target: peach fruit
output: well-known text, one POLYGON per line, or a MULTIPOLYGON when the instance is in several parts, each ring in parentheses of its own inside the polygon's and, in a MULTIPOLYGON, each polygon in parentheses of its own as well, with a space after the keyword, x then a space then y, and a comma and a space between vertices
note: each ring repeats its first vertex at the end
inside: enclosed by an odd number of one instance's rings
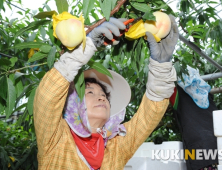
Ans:
POLYGON ((145 26, 146 31, 148 31, 160 38, 164 38, 165 37, 169 34, 171 27, 171 22, 170 18, 167 14, 163 12, 157 11, 158 12, 154 12, 153 14, 156 18, 156 23, 155 21, 147 20, 144 24, 144 28, 145 26))
POLYGON ((83 40, 84 35, 83 33, 84 29, 81 27, 83 27, 81 21, 74 19, 67 19, 69 20, 64 20, 58 23, 56 27, 56 31, 55 31, 58 38, 62 43, 64 46, 69 47, 75 47, 80 44, 83 40))

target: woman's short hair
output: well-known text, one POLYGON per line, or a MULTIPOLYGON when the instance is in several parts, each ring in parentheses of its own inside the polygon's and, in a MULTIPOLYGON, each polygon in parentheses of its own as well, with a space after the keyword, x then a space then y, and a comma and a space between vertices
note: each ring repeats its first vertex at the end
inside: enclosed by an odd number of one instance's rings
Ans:
POLYGON ((90 83, 98 84, 102 89, 105 94, 107 99, 109 102, 110 104, 110 94, 107 90, 107 87, 103 84, 98 81, 94 78, 85 78, 85 85, 88 85, 90 83))

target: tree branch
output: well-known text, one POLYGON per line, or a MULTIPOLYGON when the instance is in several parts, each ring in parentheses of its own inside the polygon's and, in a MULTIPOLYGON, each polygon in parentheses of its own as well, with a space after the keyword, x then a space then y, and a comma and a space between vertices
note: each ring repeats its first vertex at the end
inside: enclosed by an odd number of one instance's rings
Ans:
POLYGON ((10 58, 14 57, 0 52, 0 55, 10 58))
POLYGON ((88 25, 84 25, 85 28, 90 28, 90 26, 88 25))
POLYGON ((23 67, 18 69, 10 70, 5 73, 0 74, 2 75, 3 74, 7 74, 8 73, 9 74, 14 73, 21 70, 28 68, 32 68, 36 66, 39 66, 47 64, 47 62, 39 64, 37 64, 23 67))
MULTIPOLYGON (((111 12, 110 15, 111 16, 117 12, 118 12, 120 8, 127 0, 120 0, 111 12)), ((106 19, 105 17, 93 25, 87 28, 89 29, 86 31, 86 35, 90 32, 96 27, 100 25, 107 20, 106 19)))
POLYGON ((186 31, 182 24, 181 21, 182 20, 179 20, 179 24, 184 32, 187 34, 188 34, 188 33, 187 29, 186 31))
MULTIPOLYGON (((7 54, 5 54, 1 52, 0 51, 0 56, 4 56, 10 58, 15 57, 17 56, 11 56, 7 54)), ((19 61, 26 62, 26 61, 18 58, 19 61)))
POLYGON ((222 87, 217 87, 219 88, 215 88, 211 89, 210 93, 213 94, 222 93, 222 87))

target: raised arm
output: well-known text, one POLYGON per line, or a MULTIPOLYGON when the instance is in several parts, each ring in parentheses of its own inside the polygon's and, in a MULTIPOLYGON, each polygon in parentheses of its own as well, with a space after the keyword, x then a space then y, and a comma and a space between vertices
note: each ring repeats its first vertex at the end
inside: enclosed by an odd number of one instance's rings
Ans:
POLYGON ((66 52, 61 56, 59 61, 55 63, 53 68, 45 75, 38 88, 36 92, 34 103, 34 121, 38 147, 39 155, 42 155, 50 150, 50 148, 55 146, 58 142, 63 132, 64 119, 62 119, 62 113, 63 109, 66 99, 70 82, 74 80, 74 77, 78 74, 78 70, 85 64, 89 61, 90 58, 95 54, 96 48, 102 45, 104 41, 104 36, 109 39, 112 39, 113 37, 112 33, 117 36, 120 34, 118 29, 124 29, 125 25, 120 21, 114 18, 110 18, 110 22, 105 22, 91 32, 87 35, 86 42, 86 46, 84 52, 81 45, 76 49, 72 52, 66 52))
POLYGON ((121 143, 123 146, 127 146, 127 148, 123 147, 123 151, 128 154, 124 154, 127 156, 127 160, 131 158, 131 157, 136 151, 139 147, 147 138, 153 131, 159 123, 163 116, 167 108, 169 103, 169 99, 162 99, 164 100, 158 102, 149 100, 146 96, 147 95, 144 95, 141 103, 137 112, 130 121, 124 124, 125 127, 127 132, 125 137, 123 138, 125 139, 120 139, 121 143))
POLYGON ((172 64, 171 60, 175 46, 177 42, 179 36, 177 26, 173 16, 170 16, 172 26, 170 32, 167 37, 163 39, 158 43, 157 43, 152 34, 148 32, 146 33, 151 55, 150 59, 149 66, 148 80, 146 86, 146 92, 143 98, 140 106, 137 112, 130 121, 124 124, 126 128, 127 132, 125 137, 119 137, 118 139, 120 144, 119 147, 121 147, 124 154, 126 161, 131 158, 131 157, 142 143, 143 143, 152 132, 158 124, 162 118, 166 110, 169 103, 169 97, 173 94, 175 85, 174 86, 174 81, 176 81, 176 72, 172 64))
POLYGON ((34 101, 34 120, 35 130, 36 134, 39 153, 41 155, 45 153, 54 142, 58 141, 58 139, 54 139, 54 135, 58 133, 61 135, 56 135, 57 137, 61 136, 62 130, 61 126, 62 116, 62 112, 65 102, 68 91, 69 86, 69 82, 54 68, 53 68, 48 72, 46 74, 40 83, 36 91, 36 93, 34 101))
POLYGON ((142 101, 138 110, 130 121, 124 124, 127 131, 126 136, 122 139, 120 139, 122 145, 128 148, 122 147, 126 150, 123 151, 129 156, 125 159, 129 159, 135 152, 138 148, 147 138, 151 134, 158 124, 162 118, 167 108, 169 103, 169 99, 173 92, 174 88, 174 81, 176 81, 176 73, 174 68, 171 62, 159 63, 152 59, 150 59, 149 70, 149 78, 147 84, 147 88, 146 92, 143 97, 142 101), (161 72, 155 71, 151 71, 164 66, 165 69, 161 69, 161 72), (152 91, 149 85, 151 85, 152 91), (148 92, 151 91, 151 94, 148 92), (160 87, 163 86, 163 88, 160 87))
POLYGON ((86 41, 86 47, 83 53, 82 45, 78 48, 71 52, 67 52, 62 55, 59 61, 55 63, 53 68, 44 76, 37 89, 34 101, 34 116, 35 132, 36 132, 39 155, 42 155, 50 150, 51 147, 54 147, 59 140, 62 135, 63 131, 64 119, 62 119, 62 113, 63 109, 66 99, 70 83, 74 78, 77 74, 79 69, 85 64, 87 63, 90 58, 94 55, 96 49, 93 43, 89 37, 86 41))

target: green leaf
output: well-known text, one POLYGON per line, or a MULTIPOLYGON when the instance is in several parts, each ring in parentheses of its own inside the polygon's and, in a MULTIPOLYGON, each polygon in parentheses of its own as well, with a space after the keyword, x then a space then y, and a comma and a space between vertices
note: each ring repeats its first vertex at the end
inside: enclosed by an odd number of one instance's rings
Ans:
POLYGON ((9 66, 14 67, 15 63, 19 60, 18 59, 17 57, 12 57, 11 59, 10 57, 11 65, 9 66))
POLYGON ((3 9, 3 4, 4 0, 0 0, 0 10, 3 9))
POLYGON ((83 0, 83 14, 85 19, 87 19, 89 15, 90 12, 94 6, 94 4, 95 0, 83 0))
POLYGON ((19 111, 24 108, 27 104, 28 103, 25 103, 21 105, 20 106, 13 110, 12 114, 17 111, 19 111))
POLYGON ((97 14, 96 15, 95 10, 93 10, 91 11, 92 17, 94 17, 95 20, 99 20, 99 18, 97 14))
POLYGON ((179 62, 178 61, 174 63, 175 71, 176 69, 177 74, 180 74, 181 72, 181 66, 179 62))
POLYGON ((29 35, 28 41, 34 42, 32 41, 34 41, 36 37, 36 33, 34 31, 31 35, 30 37, 29 35))
POLYGON ((80 96, 80 101, 82 101, 85 95, 85 81, 80 88, 80 94, 79 92, 80 96))
POLYGON ((111 0, 111 4, 112 2, 111 6, 111 10, 113 10, 116 5, 117 0, 111 0))
POLYGON ((210 4, 218 4, 218 2, 212 1, 207 2, 210 4))
MULTIPOLYGON (((28 114, 28 111, 26 106, 25 110, 24 110, 22 115, 20 116, 19 117, 19 118, 16 122, 16 126, 19 127, 17 126, 21 126, 21 125, 25 120, 28 114)), ((26 102, 25 104, 27 104, 26 102)))
POLYGON ((149 7, 150 8, 147 4, 143 3, 132 3, 131 1, 131 5, 136 9, 140 11, 145 12, 149 11, 149 7))
POLYGON ((181 10, 185 13, 189 13, 189 2, 185 1, 181 1, 181 5, 179 6, 181 6, 181 10))
POLYGON ((6 87, 7 93, 7 98, 6 105, 7 105, 5 110, 6 112, 6 119, 8 119, 12 112, 15 105, 16 97, 16 91, 14 85, 13 87, 13 83, 8 77, 7 80, 7 89, 6 87))
POLYGON ((139 72, 137 66, 136 61, 132 58, 131 65, 132 67, 136 72, 138 76, 139 72))
MULTIPOLYGON (((45 4, 43 4, 45 8, 46 6, 47 11, 49 11, 50 13, 51 9, 49 6, 48 4, 47 6, 46 2, 45 4)), ((56 12, 56 14, 57 14, 57 13, 56 12)))
POLYGON ((97 70, 97 71, 106 75, 112 78, 112 76, 108 70, 101 64, 92 60, 90 60, 87 64, 92 68, 97 70))
MULTIPOLYGON (((143 44, 141 52, 141 57, 139 63, 140 61, 140 65, 144 64, 145 57, 149 56, 148 55, 148 51, 147 46, 143 44)), ((145 67, 146 67, 146 66, 145 65, 145 67)))
POLYGON ((28 14, 30 11, 30 9, 27 9, 25 12, 25 14, 28 14))
POLYGON ((137 54, 137 57, 135 54, 134 56, 137 62, 141 61, 140 60, 141 51, 143 38, 140 38, 135 50, 137 54))
POLYGON ((131 2, 145 2, 145 0, 131 0, 131 2))
POLYGON ((4 32, 6 31, 0 28, 0 35, 1 35, 5 38, 7 38, 8 37, 6 32, 4 32))
POLYGON ((33 114, 33 103, 35 95, 35 94, 37 87, 32 90, 28 99, 27 108, 30 116, 31 115, 33 114))
POLYGON ((198 18, 200 23, 200 24, 204 24, 205 21, 203 15, 200 14, 198 18))
POLYGON ((194 38, 197 38, 202 39, 203 37, 204 36, 193 35, 194 38))
POLYGON ((3 100, 4 99, 0 98, 0 116, 4 110, 4 107, 3 100))
POLYGON ((45 71, 41 71, 39 72, 35 72, 33 73, 40 81, 42 79, 46 72, 45 71))
POLYGON ((135 18, 133 19, 139 18, 137 17, 139 16, 134 13, 130 13, 129 16, 129 18, 135 18))
POLYGON ((86 20, 85 18, 84 25, 90 25, 91 24, 90 21, 89 16, 86 20))
POLYGON ((105 18, 106 18, 107 22, 108 21, 110 17, 110 13, 112 9, 111 8, 112 3, 111 0, 103 0, 103 3, 102 0, 100 0, 100 6, 105 18))
POLYGON ((0 97, 4 99, 6 102, 7 96, 7 78, 8 77, 5 76, 1 77, 0 82, 0 88, 1 86, 0 91, 0 97))
POLYGON ((113 67, 111 68, 114 68, 116 72, 119 72, 119 70, 115 64, 116 63, 114 63, 110 61, 109 60, 109 64, 113 67))
POLYGON ((49 53, 52 47, 47 45, 43 45, 39 48, 40 52, 45 53, 49 53))
POLYGON ((14 76, 14 80, 15 80, 20 77, 24 75, 26 75, 26 73, 16 72, 15 72, 14 76))
POLYGON ((29 24, 28 26, 21 29, 15 34, 14 38, 15 40, 17 36, 21 35, 25 32, 31 30, 32 30, 32 31, 36 29, 40 26, 47 24, 48 24, 52 21, 50 20, 43 20, 39 21, 35 21, 29 24))
POLYGON ((23 86, 21 79, 18 83, 17 82, 15 86, 16 86, 17 97, 19 97, 21 94, 24 88, 23 87, 23 86))
POLYGON ((77 81, 79 85, 79 87, 83 85, 84 81, 84 75, 82 70, 81 69, 78 73, 77 77, 78 81, 77 81))
POLYGON ((47 63, 50 69, 53 65, 55 60, 56 49, 56 46, 53 46, 49 52, 47 59, 47 63))
POLYGON ((78 96, 80 99, 80 101, 82 101, 84 97, 85 93, 85 85, 84 78, 84 74, 82 70, 83 69, 80 69, 77 75, 74 80, 75 88, 77 92, 78 96))
POLYGON ((17 20, 19 19, 17 18, 13 18, 12 20, 11 18, 9 25, 13 25, 13 23, 17 20))
POLYGON ((115 45, 112 52, 113 61, 117 63, 120 63, 120 57, 123 50, 123 46, 120 45, 120 43, 116 45, 115 45))
POLYGON ((109 67, 110 55, 106 55, 105 58, 105 60, 103 60, 103 65, 106 69, 107 68, 109 67))
POLYGON ((19 96, 17 97, 16 102, 17 102, 24 96, 28 93, 33 89, 33 84, 27 84, 29 85, 25 86, 23 90, 19 96))
POLYGON ((9 74, 8 78, 13 82, 14 85, 15 83, 14 84, 15 80, 14 82, 15 79, 14 78, 15 74, 9 74))
POLYGON ((57 9, 59 13, 61 13, 65 11, 68 12, 68 4, 67 0, 55 0, 56 2, 57 9))
POLYGON ((148 5, 148 9, 150 9, 141 17, 145 20, 151 20, 156 21, 156 18, 151 11, 151 9, 148 5))
POLYGON ((209 19, 209 16, 205 13, 203 13, 203 16, 206 23, 207 21, 207 23, 210 27, 211 23, 209 19))
POLYGON ((24 14, 20 11, 16 12, 21 15, 22 15, 24 14))
MULTIPOLYGON (((13 48, 18 49, 33 48, 39 48, 43 45, 47 45, 48 44, 37 42, 23 42, 25 43, 20 43, 15 45, 15 46, 8 48, 11 49, 15 49, 13 48)), ((50 46, 49 44, 48 46, 50 46)))
POLYGON ((126 16, 127 12, 125 12, 127 11, 123 12, 120 18, 126 18, 126 16))
POLYGON ((49 24, 48 29, 49 34, 48 32, 48 34, 50 39, 53 44, 55 40, 55 37, 53 35, 53 29, 52 24, 49 24))
POLYGON ((57 15, 59 14, 57 12, 53 10, 54 11, 41 12, 34 16, 34 18, 41 19, 48 18, 46 17, 51 18, 52 18, 52 17, 54 14, 57 15))
POLYGON ((41 27, 40 32, 43 39, 45 39, 46 33, 46 31, 44 27, 41 27))
MULTIPOLYGON (((44 58, 47 57, 47 54, 39 52, 35 53, 28 61, 29 62, 33 62, 44 58)), ((51 46, 50 45, 50 47, 51 47, 51 46)))
POLYGON ((222 31, 222 20, 219 21, 219 26, 222 31))
POLYGON ((3 58, 0 58, 0 60, 1 66, 5 65, 6 66, 10 66, 11 65, 11 61, 7 59, 3 58))

